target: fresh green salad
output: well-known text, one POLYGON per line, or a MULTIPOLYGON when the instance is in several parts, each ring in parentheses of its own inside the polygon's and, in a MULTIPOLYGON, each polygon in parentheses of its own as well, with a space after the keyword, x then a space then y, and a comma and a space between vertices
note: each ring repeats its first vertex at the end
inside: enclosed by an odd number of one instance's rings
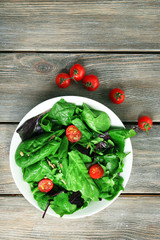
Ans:
POLYGON ((15 159, 17 165, 22 168, 23 176, 24 181, 30 184, 31 191, 40 208, 46 212, 48 205, 56 213, 62 217, 65 214, 71 214, 83 208, 87 207, 91 201, 101 201, 102 199, 111 200, 123 189, 123 178, 119 175, 123 171, 124 159, 128 153, 124 153, 125 139, 137 134, 133 129, 116 128, 111 126, 111 121, 108 115, 104 112, 92 109, 88 105, 84 103, 80 106, 67 102, 62 99, 54 104, 51 110, 44 114, 41 114, 25 122, 17 131, 21 135, 22 141, 16 150, 15 159))

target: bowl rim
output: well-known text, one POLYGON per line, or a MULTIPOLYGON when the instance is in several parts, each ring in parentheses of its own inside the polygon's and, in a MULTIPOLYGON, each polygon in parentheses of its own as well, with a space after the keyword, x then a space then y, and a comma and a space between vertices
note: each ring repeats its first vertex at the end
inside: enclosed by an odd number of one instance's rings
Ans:
MULTIPOLYGON (((69 102, 73 102, 77 105, 79 105, 73 101, 77 100, 78 101, 87 103, 90 106, 94 105, 97 107, 94 109, 100 109, 108 114, 111 119, 111 124, 114 119, 110 117, 113 116, 115 121, 118 121, 119 126, 125 127, 124 125, 117 115, 110 109, 108 107, 97 101, 86 97, 76 96, 58 96, 60 97, 55 97, 47 100, 40 103, 34 107, 28 112, 25 115, 21 120, 15 130, 13 134, 10 146, 9 158, 10 160, 10 167, 13 179, 17 187, 26 200, 31 204, 42 212, 43 212, 39 207, 37 203, 34 199, 32 194, 28 183, 24 182, 22 175, 22 169, 16 165, 15 160, 15 156, 16 146, 18 146, 21 141, 19 135, 16 131, 26 120, 43 112, 43 111, 39 112, 42 107, 45 111, 51 108, 45 108, 45 106, 52 106, 58 101, 63 98, 65 100, 69 102), (26 193, 29 191, 29 194, 26 193)), ((101 201, 92 203, 93 201, 85 208, 81 209, 70 215, 65 215, 61 218, 66 218, 70 219, 81 218, 85 217, 90 216, 99 212, 111 205, 118 197, 123 191, 121 190, 114 199, 108 201, 104 199, 101 201), (85 213, 85 211, 90 205, 90 211, 85 213)), ((133 159, 133 153, 132 146, 130 138, 126 139, 125 146, 125 152, 131 152, 125 157, 124 164, 124 171, 120 174, 124 178, 124 182, 123 187, 125 188, 131 174, 133 159)), ((46 213, 59 218, 60 216, 54 212, 50 207, 46 213)), ((113 122, 113 126, 117 126, 113 122)))

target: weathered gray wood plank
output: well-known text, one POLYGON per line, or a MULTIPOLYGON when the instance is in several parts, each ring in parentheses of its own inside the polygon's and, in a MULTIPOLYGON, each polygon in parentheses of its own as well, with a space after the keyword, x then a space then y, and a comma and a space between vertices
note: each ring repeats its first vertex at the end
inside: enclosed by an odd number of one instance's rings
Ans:
POLYGON ((160 74, 160 55, 156 54, 124 54, 36 54, 14 53, 12 54, 0 54, 0 101, 0 122, 17 122, 33 107, 43 101, 57 96, 70 95, 74 95, 88 97, 98 101, 106 105, 120 117, 122 121, 137 121, 138 117, 143 114, 147 114, 155 121, 160 121, 160 110, 159 112, 160 100, 159 96, 160 90, 160 82, 159 78, 160 74), (100 83, 100 87, 94 92, 89 92, 83 88, 82 83, 75 84, 74 82, 66 89, 59 89, 55 83, 55 76, 62 71, 69 71, 69 68, 76 62, 81 63, 86 69, 86 74, 95 74, 99 77, 100 83), (122 105, 114 105, 109 99, 109 91, 115 87, 119 87, 123 89, 127 97, 122 105))
POLYGON ((37 51, 118 51, 142 51, 153 51, 160 50, 160 1, 148 0, 147 1, 143 0, 139 1, 135 0, 105 1, 86 0, 76 1, 24 1, 11 0, 9 1, 1 1, 0 6, 0 16, 1 26, 0 30, 1 34, 0 46, 0 50, 37 51))
MULTIPOLYGON (((159 129, 159 125, 153 127, 150 131, 148 136, 144 133, 140 133, 135 137, 132 138, 132 143, 134 156, 133 165, 131 176, 124 192, 127 193, 160 193, 160 176, 159 172, 160 166, 160 151, 159 144, 160 140, 159 129)), ((1 124, 0 127, 0 186, 0 194, 18 194, 20 193, 17 188, 12 178, 10 170, 8 157, 9 153, 9 147, 12 135, 17 125, 5 124, 1 124)), ((127 128, 132 126, 126 125, 127 128)))
POLYGON ((61 219, 46 215, 45 219, 41 219, 42 213, 29 204, 23 197, 10 197, 6 198, 1 197, 0 202, 0 231, 3 240, 14 239, 18 240, 39 239, 51 240, 52 239, 69 239, 88 240, 92 239, 97 240, 101 239, 110 240, 144 240, 159 239, 160 231, 159 225, 160 219, 160 197, 136 197, 126 198, 120 197, 109 207, 102 211, 90 217, 87 217, 83 219, 75 219, 71 220, 67 219, 61 219))

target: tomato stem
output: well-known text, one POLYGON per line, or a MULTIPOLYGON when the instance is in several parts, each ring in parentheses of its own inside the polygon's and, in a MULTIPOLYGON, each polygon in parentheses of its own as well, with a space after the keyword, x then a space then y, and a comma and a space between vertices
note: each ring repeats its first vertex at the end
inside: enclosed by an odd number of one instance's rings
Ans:
POLYGON ((72 76, 71 78, 77 85, 78 83, 72 76))
POLYGON ((76 74, 77 76, 79 72, 76 68, 75 70, 74 68, 73 75, 71 78, 74 82, 76 82, 77 85, 77 82, 74 77, 76 74))
POLYGON ((76 75, 78 75, 79 71, 76 69, 74 69, 73 73, 73 77, 76 75))
POLYGON ((87 88, 90 87, 94 88, 93 84, 91 82, 87 82, 87 83, 83 85, 87 87, 87 88))
POLYGON ((125 94, 119 93, 121 92, 117 92, 116 91, 115 96, 117 102, 120 97, 121 100, 121 96, 125 94))
POLYGON ((147 133, 148 134, 149 129, 152 127, 150 123, 144 122, 143 121, 144 125, 143 128, 147 133))
POLYGON ((59 78, 60 80, 60 84, 61 84, 67 80, 71 78, 59 78))

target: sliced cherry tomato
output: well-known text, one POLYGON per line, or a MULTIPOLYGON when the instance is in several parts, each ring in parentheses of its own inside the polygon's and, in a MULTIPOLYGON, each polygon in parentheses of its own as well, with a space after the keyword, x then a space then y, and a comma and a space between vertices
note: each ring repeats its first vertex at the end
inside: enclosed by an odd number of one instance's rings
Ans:
POLYGON ((48 192, 52 189, 54 184, 53 183, 50 179, 43 179, 38 183, 38 187, 41 192, 48 192))
POLYGON ((68 141, 73 142, 75 142, 79 141, 81 137, 81 133, 78 128, 74 125, 71 125, 67 127, 66 131, 66 135, 68 139, 68 141))
POLYGON ((89 91, 95 91, 99 86, 99 79, 94 75, 86 75, 83 80, 83 84, 85 88, 89 91))
POLYGON ((138 121, 138 125, 140 129, 146 131, 148 134, 148 132, 152 127, 153 124, 151 119, 147 116, 144 116, 140 117, 138 121))
POLYGON ((125 94, 124 93, 121 89, 117 88, 113 88, 115 89, 112 89, 109 95, 111 101, 116 104, 120 104, 124 101, 125 97, 125 94))
POLYGON ((61 73, 57 75, 56 80, 56 84, 57 84, 59 88, 66 88, 70 85, 71 81, 70 76, 68 74, 64 73, 61 73))
POLYGON ((102 177, 104 173, 104 172, 103 168, 98 164, 95 164, 91 166, 89 170, 89 174, 91 178, 96 179, 98 179, 102 177))
POLYGON ((78 81, 82 80, 85 74, 85 70, 83 66, 77 63, 78 64, 75 64, 71 67, 70 72, 70 77, 77 81, 78 81))

